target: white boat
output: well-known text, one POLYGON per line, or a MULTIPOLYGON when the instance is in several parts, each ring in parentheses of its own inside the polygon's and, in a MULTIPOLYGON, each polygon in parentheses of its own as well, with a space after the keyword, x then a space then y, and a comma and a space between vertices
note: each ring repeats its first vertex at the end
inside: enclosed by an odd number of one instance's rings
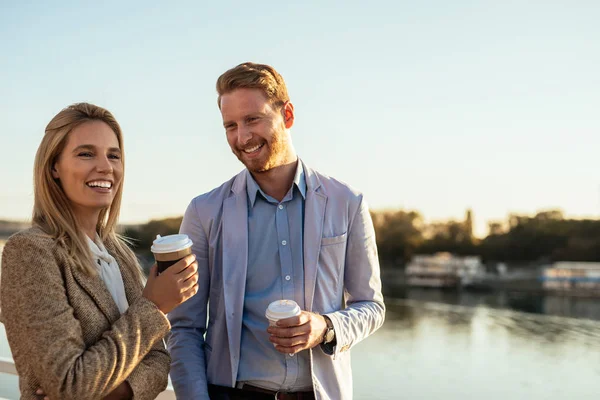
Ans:
POLYGON ((545 290, 586 295, 600 295, 600 263, 596 262, 566 262, 556 262, 544 268, 541 278, 543 282, 543 286, 545 290))
POLYGON ((485 274, 485 268, 479 256, 456 256, 449 253, 437 253, 433 255, 415 255, 406 267, 405 272, 408 286, 435 287, 458 287, 467 286, 480 280, 485 274))

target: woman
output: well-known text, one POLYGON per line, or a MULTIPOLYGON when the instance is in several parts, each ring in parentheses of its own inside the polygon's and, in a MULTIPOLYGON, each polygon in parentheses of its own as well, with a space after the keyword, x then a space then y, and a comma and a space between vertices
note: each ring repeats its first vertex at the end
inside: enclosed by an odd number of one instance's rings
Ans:
POLYGON ((154 265, 144 288, 140 268, 133 253, 115 232, 123 189, 124 155, 121 129, 110 112, 94 105, 83 103, 70 106, 58 113, 48 125, 35 159, 33 228, 11 236, 3 251, 0 300, 7 337, 20 378, 21 399, 39 399, 45 395, 52 400, 83 399, 154 399, 167 385, 170 360, 162 341, 170 326, 165 314, 197 292, 197 264, 193 255, 186 257, 158 276, 154 265))

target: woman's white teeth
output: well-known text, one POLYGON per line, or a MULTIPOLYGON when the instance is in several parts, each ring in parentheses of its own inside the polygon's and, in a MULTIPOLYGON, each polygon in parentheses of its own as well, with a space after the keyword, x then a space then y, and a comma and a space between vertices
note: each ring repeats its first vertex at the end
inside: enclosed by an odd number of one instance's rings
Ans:
POLYGON ((90 187, 112 188, 112 183, 107 181, 92 181, 94 182, 89 182, 86 184, 90 187))
POLYGON ((247 148, 243 150, 244 152, 249 153, 255 152, 257 150, 262 147, 262 145, 258 145, 256 146, 255 146, 251 148, 247 148))

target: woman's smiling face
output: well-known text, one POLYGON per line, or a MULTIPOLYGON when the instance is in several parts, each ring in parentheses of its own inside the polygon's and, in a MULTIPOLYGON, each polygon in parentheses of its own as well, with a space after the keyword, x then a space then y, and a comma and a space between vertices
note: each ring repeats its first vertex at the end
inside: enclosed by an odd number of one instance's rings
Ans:
POLYGON ((52 173, 53 177, 58 180, 76 215, 98 212, 111 205, 117 191, 122 182, 123 172, 122 156, 117 136, 107 124, 101 121, 89 121, 78 126, 69 133, 66 144, 54 165, 52 173))

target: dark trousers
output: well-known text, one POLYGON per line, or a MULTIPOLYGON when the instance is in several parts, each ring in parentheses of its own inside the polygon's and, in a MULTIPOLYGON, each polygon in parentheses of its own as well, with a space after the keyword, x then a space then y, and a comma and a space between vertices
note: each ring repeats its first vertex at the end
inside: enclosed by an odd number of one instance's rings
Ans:
POLYGON ((272 400, 276 399, 281 400, 315 400, 314 392, 278 393, 275 398, 276 393, 268 390, 250 386, 247 385, 242 389, 213 385, 209 384, 208 387, 209 396, 211 400, 272 400))

